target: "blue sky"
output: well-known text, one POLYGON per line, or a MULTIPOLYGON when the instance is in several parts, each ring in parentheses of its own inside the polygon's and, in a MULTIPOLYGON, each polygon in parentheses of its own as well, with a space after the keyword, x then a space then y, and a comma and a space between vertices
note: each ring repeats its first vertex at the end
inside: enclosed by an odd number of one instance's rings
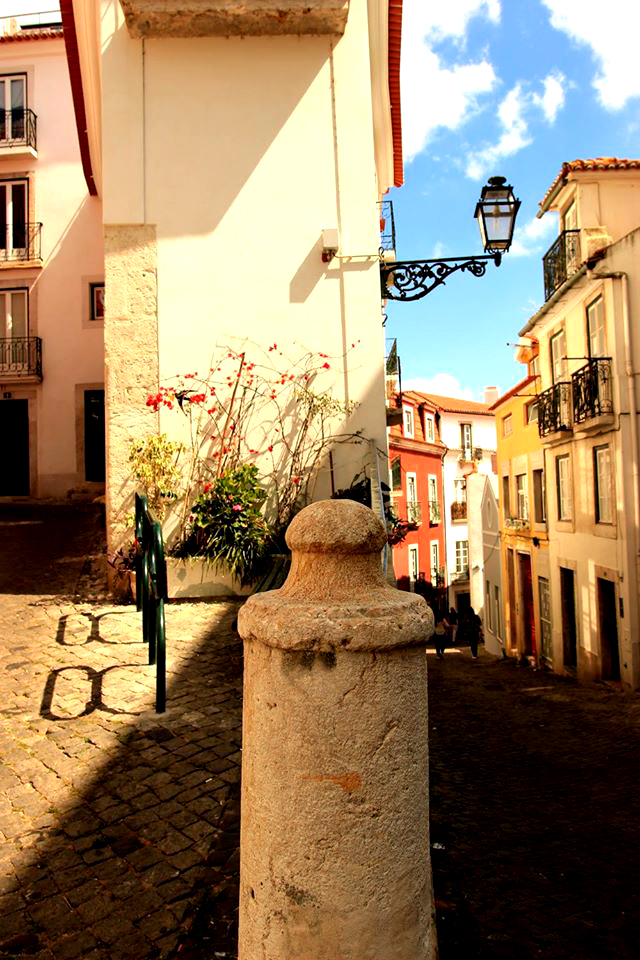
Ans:
POLYGON ((456 274, 421 301, 411 304, 388 302, 386 336, 397 338, 402 365, 403 386, 483 400, 483 387, 496 384, 504 392, 526 374, 506 342, 516 342, 519 329, 544 301, 541 258, 558 233, 555 214, 536 219, 539 202, 565 161, 594 156, 640 157, 640 71, 637 65, 637 39, 640 34, 640 2, 634 0, 459 0, 404 0, 402 67, 402 106, 406 185, 389 193, 394 204, 397 259, 421 259, 481 253, 480 236, 473 214, 480 190, 490 175, 505 175, 521 201, 514 246, 497 270, 491 263, 484 278, 456 274))

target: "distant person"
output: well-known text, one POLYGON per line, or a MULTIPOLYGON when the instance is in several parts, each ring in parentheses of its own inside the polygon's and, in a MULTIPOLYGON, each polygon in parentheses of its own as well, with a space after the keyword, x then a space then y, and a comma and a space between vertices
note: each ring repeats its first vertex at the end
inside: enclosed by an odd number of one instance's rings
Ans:
POLYGON ((458 627, 458 616, 454 607, 450 607, 448 616, 449 628, 449 641, 452 646, 455 644, 458 627))
POLYGON ((468 638, 472 659, 478 659, 478 644, 482 641, 483 637, 482 623, 481 618, 477 615, 471 606, 468 615, 467 622, 468 638))
POLYGON ((436 653, 439 659, 443 659, 446 646, 446 642, 449 629, 449 623, 444 615, 438 610, 434 612, 435 623, 434 638, 436 653))

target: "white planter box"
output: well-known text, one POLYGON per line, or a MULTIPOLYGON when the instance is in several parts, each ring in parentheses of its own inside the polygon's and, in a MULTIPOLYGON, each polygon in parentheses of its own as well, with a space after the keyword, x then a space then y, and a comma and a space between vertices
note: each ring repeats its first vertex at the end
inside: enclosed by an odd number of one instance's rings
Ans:
POLYGON ((200 559, 189 559, 185 560, 170 557, 166 558, 168 586, 168 597, 172 599, 183 598, 210 597, 238 597, 251 595, 252 586, 241 586, 238 580, 223 568, 200 559))

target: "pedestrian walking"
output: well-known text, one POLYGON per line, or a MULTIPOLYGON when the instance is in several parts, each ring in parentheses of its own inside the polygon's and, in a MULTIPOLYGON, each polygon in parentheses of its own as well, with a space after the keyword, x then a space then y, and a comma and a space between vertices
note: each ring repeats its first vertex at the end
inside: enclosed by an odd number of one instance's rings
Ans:
POLYGON ((449 628, 449 640, 451 647, 455 644, 458 627, 458 617, 457 612, 454 607, 450 607, 448 616, 449 628))
POLYGON ((437 657, 443 659, 446 646, 446 642, 449 629, 449 622, 439 609, 434 611, 435 626, 434 635, 434 640, 437 657))
POLYGON ((468 638, 472 659, 478 659, 478 644, 482 641, 483 637, 482 623, 481 619, 472 608, 470 608, 468 618, 468 638))

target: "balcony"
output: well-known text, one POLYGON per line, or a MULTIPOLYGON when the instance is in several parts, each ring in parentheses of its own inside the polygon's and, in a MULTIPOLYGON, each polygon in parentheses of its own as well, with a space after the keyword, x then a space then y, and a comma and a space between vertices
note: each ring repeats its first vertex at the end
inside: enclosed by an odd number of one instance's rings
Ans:
POLYGON ((449 579, 450 584, 458 583, 469 580, 469 570, 468 565, 467 567, 456 569, 450 572, 449 579))
POLYGON ((571 431, 572 427, 571 406, 571 384, 567 382, 559 382, 538 395, 538 427, 540 438, 562 431, 571 431))
POLYGON ((519 517, 510 517, 504 519, 504 528, 510 530, 515 531, 528 530, 530 526, 529 518, 519 517))
POLYGON ((0 338, 0 380, 4 384, 16 381, 38 382, 42 380, 42 340, 38 337, 30 337, 26 338, 0 338))
POLYGON ((31 109, 14 109, 7 111, 0 111, 0 156, 9 156, 13 157, 26 156, 37 157, 37 117, 31 109))
POLYGON ((343 35, 349 8, 348 0, 316 0, 315 4, 306 0, 213 0, 133 0, 122 0, 121 4, 129 34, 133 39, 150 38, 185 38, 223 36, 304 35, 343 35))
POLYGON ((460 502, 455 501, 451 505, 451 518, 452 522, 459 521, 465 521, 467 518, 467 505, 466 501, 460 502))
POLYGON ((41 261, 41 223, 14 223, 0 228, 0 266, 3 262, 30 261, 41 261))
POLYGON ((577 271, 580 263, 580 230, 564 230, 543 257, 543 266, 545 297, 546 302, 560 288, 565 281, 577 271))
POLYGON ((380 255, 383 260, 393 262, 396 258, 396 241, 393 202, 389 200, 378 201, 378 207, 380 226, 380 255))
POLYGON ((429 520, 431 525, 435 525, 440 523, 441 517, 441 513, 440 504, 434 500, 429 500, 429 520))
POLYGON ((591 360, 572 375, 573 417, 575 424, 584 423, 613 413, 611 382, 611 358, 599 358, 591 360))
POLYGON ((422 506, 421 502, 415 501, 407 501, 407 523, 412 526, 418 526, 422 521, 422 506))

